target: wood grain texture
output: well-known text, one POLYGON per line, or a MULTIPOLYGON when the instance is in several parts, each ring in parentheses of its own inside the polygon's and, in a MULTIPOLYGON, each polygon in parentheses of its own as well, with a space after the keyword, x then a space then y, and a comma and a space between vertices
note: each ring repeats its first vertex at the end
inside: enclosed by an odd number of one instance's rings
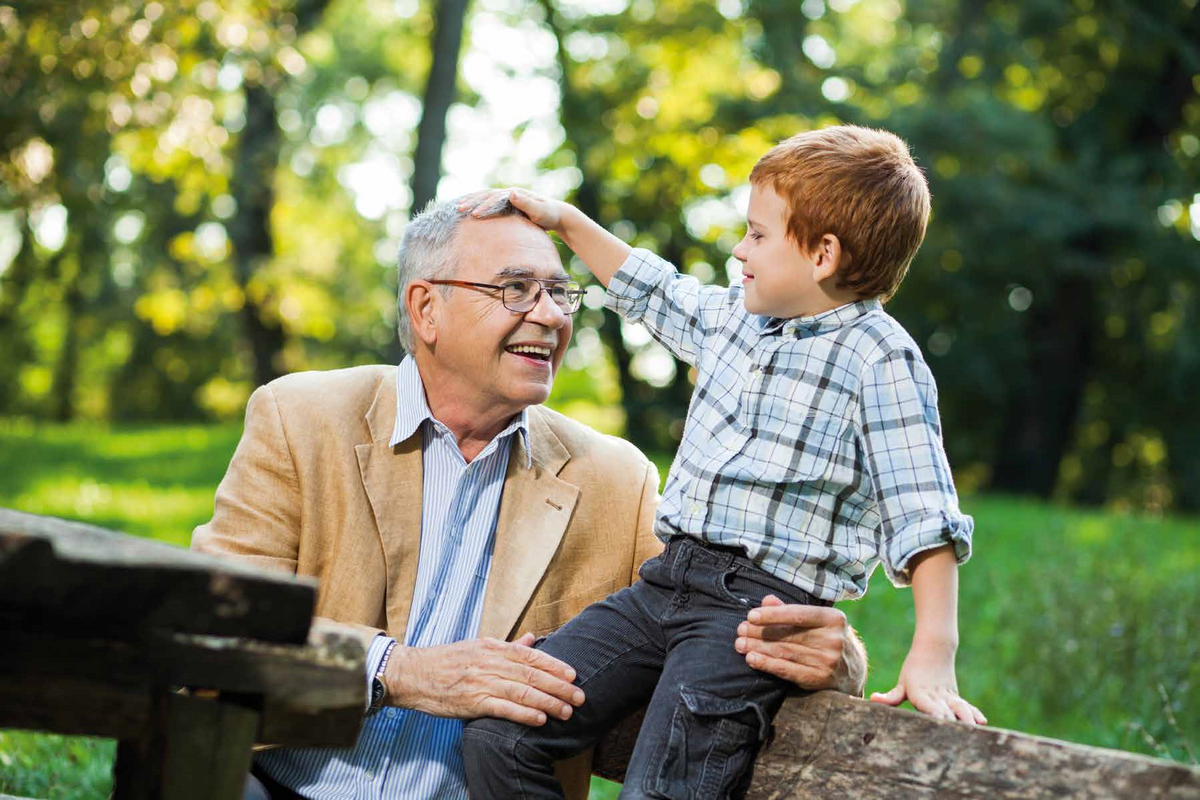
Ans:
POLYGON ((150 631, 177 631, 301 644, 305 641, 316 599, 316 581, 263 570, 85 524, 0 508, 0 626, 25 630, 74 630, 111 638, 138 639, 150 631))
POLYGON ((994 728, 974 728, 958 722, 943 722, 909 711, 888 707, 833 692, 822 692, 806 697, 789 699, 776 719, 774 743, 759 757, 748 800, 818 800, 852 797, 868 800, 899 798, 1170 798, 1200 798, 1200 768, 1114 750, 1086 746, 994 728))
POLYGON ((139 737, 156 722, 152 714, 154 697, 170 694, 175 687, 209 690, 217 697, 235 697, 236 703, 256 710, 261 718, 256 723, 258 741, 301 746, 347 746, 355 740, 365 704, 365 655, 357 635, 333 633, 327 625, 305 645, 285 645, 235 638, 188 634, 162 634, 140 642, 64 638, 0 630, 7 656, 0 660, 0 726, 122 738, 139 737))

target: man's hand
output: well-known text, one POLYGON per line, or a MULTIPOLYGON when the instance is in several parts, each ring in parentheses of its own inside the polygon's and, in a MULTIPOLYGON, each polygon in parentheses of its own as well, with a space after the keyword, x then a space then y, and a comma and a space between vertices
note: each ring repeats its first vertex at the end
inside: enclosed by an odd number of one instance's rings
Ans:
POLYGON ((584 692, 572 684, 576 673, 570 666, 532 647, 533 634, 526 634, 513 643, 493 639, 479 639, 426 648, 397 648, 386 668, 387 703, 424 712, 435 716, 469 719, 485 716, 497 717, 532 726, 544 725, 548 715, 564 720, 570 717, 574 707, 584 703, 584 692))
POLYGON ((806 690, 833 689, 857 696, 862 696, 866 673, 866 653, 842 612, 833 608, 784 603, 774 595, 767 595, 761 607, 749 611, 748 620, 739 625, 735 649, 746 656, 747 663, 752 667, 789 681, 806 690))
POLYGON ((987 724, 986 716, 958 694, 954 666, 954 646, 939 644, 923 647, 914 644, 904 662, 896 687, 885 693, 873 693, 870 699, 874 702, 895 706, 907 699, 915 709, 942 720, 957 720, 973 725, 987 724))

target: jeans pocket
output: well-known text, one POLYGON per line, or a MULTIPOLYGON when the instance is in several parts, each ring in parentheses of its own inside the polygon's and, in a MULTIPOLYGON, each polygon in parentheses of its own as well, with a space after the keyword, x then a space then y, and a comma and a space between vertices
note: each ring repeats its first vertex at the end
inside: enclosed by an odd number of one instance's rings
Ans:
POLYGON ((769 723, 763 710, 756 702, 743 698, 723 698, 695 688, 681 687, 680 696, 665 738, 658 743, 651 768, 646 775, 644 789, 650 796, 670 800, 721 800, 740 796, 748 786, 754 759, 769 729, 769 723))

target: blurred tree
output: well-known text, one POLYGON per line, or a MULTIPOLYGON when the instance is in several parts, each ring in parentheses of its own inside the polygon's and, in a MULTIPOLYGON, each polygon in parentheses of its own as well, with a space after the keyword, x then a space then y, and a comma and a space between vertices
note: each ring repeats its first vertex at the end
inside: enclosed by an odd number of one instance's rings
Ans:
POLYGON ((284 372, 285 331, 275 315, 265 313, 262 299, 252 288, 256 271, 276 255, 270 218, 275 205, 275 182, 280 159, 281 141, 275 98, 288 74, 286 66, 277 67, 272 63, 289 40, 303 35, 316 26, 329 0, 296 0, 287 10, 269 4, 261 21, 261 31, 275 38, 274 46, 259 49, 250 62, 240 65, 244 78, 244 126, 238 138, 231 177, 231 195, 239 212, 230 222, 230 237, 240 285, 245 295, 242 317, 254 360, 254 379, 257 386, 267 383, 284 372))
MULTIPOLYGON (((431 63, 424 90, 413 162, 411 212, 418 212, 436 197, 438 182, 442 173, 442 155, 446 137, 446 115, 455 97, 458 74, 458 65, 464 26, 469 0, 438 0, 432 47, 431 63)), ((404 356, 397 337, 388 351, 388 362, 397 362, 404 356)))
MULTIPOLYGON (((494 35, 502 17, 559 83, 561 136, 551 132, 544 172, 573 182, 576 203, 631 243, 652 247, 704 281, 723 282, 738 269, 729 256, 742 228, 746 174, 768 146, 797 131, 841 121, 889 127, 907 137, 929 177, 936 205, 928 239, 890 310, 915 334, 939 379, 947 445, 962 484, 1151 509, 1200 505, 1200 353, 1197 318, 1200 150, 1200 31, 1195 0, 995 0, 986 4, 884 0, 605 0, 382 2, 375 0, 68 0, 52 4, 0 1, 0 297, 0 412, 57 417, 237 416, 252 386, 280 372, 395 359, 393 258, 408 214, 437 190, 448 109, 477 122, 490 105, 478 58, 495 43, 469 40, 463 84, 454 83, 464 32, 480 19, 494 35), (536 25, 556 49, 539 51, 536 25)), ((650 451, 673 451, 691 390, 690 377, 639 329, 598 308, 595 291, 577 322, 577 356, 561 382, 571 399, 619 397, 627 436, 650 451)), ((523 121, 512 129, 513 143, 534 141, 544 132, 523 121)))

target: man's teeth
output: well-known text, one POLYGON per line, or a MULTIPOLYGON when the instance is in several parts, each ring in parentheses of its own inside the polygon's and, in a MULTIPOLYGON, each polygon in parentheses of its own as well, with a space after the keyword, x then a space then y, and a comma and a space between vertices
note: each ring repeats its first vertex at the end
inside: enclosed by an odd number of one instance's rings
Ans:
POLYGON ((527 345, 519 345, 509 348, 509 352, 536 356, 542 358, 550 358, 551 348, 547 346, 527 345))

